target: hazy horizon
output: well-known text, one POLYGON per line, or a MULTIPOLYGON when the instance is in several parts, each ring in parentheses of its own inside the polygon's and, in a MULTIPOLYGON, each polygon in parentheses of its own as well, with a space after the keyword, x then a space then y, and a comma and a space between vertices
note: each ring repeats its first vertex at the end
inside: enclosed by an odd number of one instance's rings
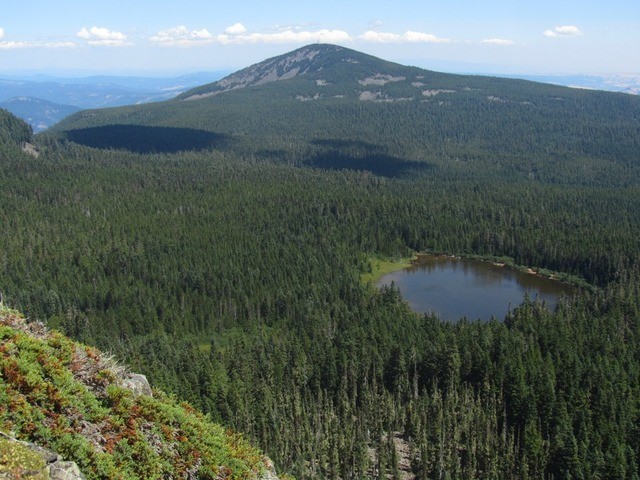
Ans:
POLYGON ((546 0, 530 4, 515 4, 506 0, 492 0, 481 3, 464 0, 445 6, 432 1, 368 2, 347 3, 330 0, 319 5, 307 3, 293 5, 279 0, 267 4, 253 0, 221 8, 216 3, 199 0, 159 5, 148 0, 85 4, 72 0, 53 2, 36 0, 27 4, 14 3, 6 7, 0 20, 0 72, 29 71, 46 72, 50 71, 131 74, 225 70, 232 71, 314 42, 334 43, 395 62, 454 73, 569 74, 640 73, 640 59, 632 45, 640 45, 640 3, 630 0, 614 0, 605 5, 594 0, 561 2, 546 0))
MULTIPOLYGON (((238 66, 220 66, 209 68, 195 66, 191 67, 184 67, 141 69, 131 68, 127 69, 119 68, 92 69, 80 68, 20 68, 0 70, 0 78, 8 78, 49 77, 59 79, 79 79, 104 76, 112 77, 169 78, 209 73, 218 73, 222 75, 230 74, 249 66, 255 62, 238 66)), ((385 57, 379 57, 385 60, 393 61, 397 63, 446 73, 509 76, 604 76, 617 75, 640 76, 640 68, 636 71, 581 71, 573 72, 561 70, 529 70, 522 68, 511 68, 494 64, 488 64, 442 61, 427 59, 417 61, 409 59, 393 59, 385 57)), ((294 48, 273 55, 285 54, 294 48)), ((265 57, 261 60, 265 60, 271 57, 265 57)))

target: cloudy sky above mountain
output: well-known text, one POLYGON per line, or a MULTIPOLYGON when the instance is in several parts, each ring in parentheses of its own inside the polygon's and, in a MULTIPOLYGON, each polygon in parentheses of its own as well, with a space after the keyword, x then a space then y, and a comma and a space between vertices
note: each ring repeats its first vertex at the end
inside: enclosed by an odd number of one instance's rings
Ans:
POLYGON ((238 68, 310 43, 335 43, 399 62, 430 68, 453 71, 551 73, 640 73, 640 3, 636 0, 602 0, 516 2, 512 0, 463 0, 447 2, 429 0, 348 2, 331 0, 320 2, 261 1, 223 2, 215 0, 185 0, 181 2, 113 0, 106 2, 79 0, 34 0, 30 2, 9 2, 0 12, 0 71, 37 70, 115 71, 119 73, 154 71, 185 71, 238 68))

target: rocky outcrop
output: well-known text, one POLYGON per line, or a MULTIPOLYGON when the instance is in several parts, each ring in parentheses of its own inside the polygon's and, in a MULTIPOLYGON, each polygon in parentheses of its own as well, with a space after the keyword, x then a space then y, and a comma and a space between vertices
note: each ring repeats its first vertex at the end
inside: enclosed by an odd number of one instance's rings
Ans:
POLYGON ((280 480, 276 472, 275 467, 271 459, 267 458, 266 458, 265 464, 266 462, 266 470, 259 479, 260 480, 280 480))
POLYGON ((81 472, 79 468, 75 462, 65 461, 57 461, 47 466, 47 471, 51 480, 85 480, 85 476, 81 472))
POLYGON ((4 451, 0 453, 9 457, 24 459, 22 465, 10 465, 8 460, 3 462, 2 469, 0 473, 0 479, 26 478, 60 480, 87 480, 75 462, 65 461, 56 453, 32 443, 18 440, 7 434, 0 431, 0 438, 4 451))
POLYGON ((322 69, 322 65, 316 64, 313 60, 327 50, 340 50, 341 47, 323 45, 325 46, 309 46, 301 48, 289 54, 276 57, 254 65, 226 77, 210 85, 208 91, 200 92, 201 88, 194 90, 198 92, 193 94, 187 93, 179 98, 186 100, 194 100, 245 87, 261 85, 281 80, 286 80, 310 72, 315 72, 322 69))
POLYGON ((36 147, 32 144, 28 142, 23 142, 21 145, 22 151, 36 158, 38 158, 40 154, 40 153, 36 147))
POLYGON ((126 388, 132 391, 135 396, 144 395, 153 396, 152 390, 148 381, 145 375, 134 373, 128 373, 125 378, 120 381, 122 387, 126 388))

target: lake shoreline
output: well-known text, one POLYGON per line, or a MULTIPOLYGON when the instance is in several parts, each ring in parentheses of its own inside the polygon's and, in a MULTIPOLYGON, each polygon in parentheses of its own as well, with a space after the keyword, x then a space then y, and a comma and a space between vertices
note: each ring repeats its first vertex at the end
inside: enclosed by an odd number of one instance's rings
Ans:
POLYGON ((574 297, 578 291, 577 287, 550 275, 544 275, 532 268, 512 268, 505 261, 489 261, 485 259, 464 257, 455 255, 438 255, 421 253, 413 257, 408 268, 397 268, 408 261, 391 263, 385 270, 394 270, 384 274, 375 285, 379 288, 394 285, 412 309, 418 313, 434 314, 445 321, 456 321, 463 318, 487 321, 492 318, 503 319, 514 306, 520 305, 525 297, 535 299, 553 310, 562 297, 574 297))
POLYGON ((375 257, 370 257, 368 261, 370 268, 370 272, 360 272, 360 280, 363 285, 369 285, 376 287, 380 280, 386 275, 390 273, 408 268, 413 265, 413 261, 417 259, 417 253, 410 257, 405 257, 398 259, 387 259, 375 257))
POLYGON ((404 257, 400 259, 389 259, 374 257, 369 258, 370 272, 360 273, 360 280, 363 285, 370 285, 377 287, 380 281, 385 275, 411 267, 420 264, 421 259, 434 258, 449 258, 478 261, 490 263, 496 267, 508 269, 552 280, 575 287, 592 291, 596 288, 581 278, 576 276, 561 272, 554 271, 539 267, 535 267, 516 264, 510 257, 501 257, 482 255, 460 255, 440 253, 422 252, 416 252, 410 257, 404 257))

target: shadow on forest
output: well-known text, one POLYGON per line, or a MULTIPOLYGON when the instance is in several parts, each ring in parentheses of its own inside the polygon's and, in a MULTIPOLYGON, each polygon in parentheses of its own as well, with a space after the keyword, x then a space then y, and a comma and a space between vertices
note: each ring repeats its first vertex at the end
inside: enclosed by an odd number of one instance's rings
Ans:
POLYGON ((277 162, 281 162, 286 159, 292 156, 292 153, 283 149, 262 149, 255 152, 255 157, 261 160, 265 160, 277 162))
POLYGON ((425 162, 407 160, 388 154, 385 148, 367 142, 329 139, 319 139, 311 142, 315 147, 320 147, 320 151, 309 160, 305 162, 307 166, 330 170, 341 170, 345 169, 352 170, 368 171, 375 175, 394 178, 422 173, 433 169, 433 166, 425 162))
POLYGON ((66 133, 68 140, 90 147, 106 149, 122 149, 142 154, 153 153, 174 153, 182 151, 191 151, 226 148, 230 141, 231 137, 225 135, 202 130, 187 128, 159 127, 128 125, 109 125, 71 130, 66 133))

